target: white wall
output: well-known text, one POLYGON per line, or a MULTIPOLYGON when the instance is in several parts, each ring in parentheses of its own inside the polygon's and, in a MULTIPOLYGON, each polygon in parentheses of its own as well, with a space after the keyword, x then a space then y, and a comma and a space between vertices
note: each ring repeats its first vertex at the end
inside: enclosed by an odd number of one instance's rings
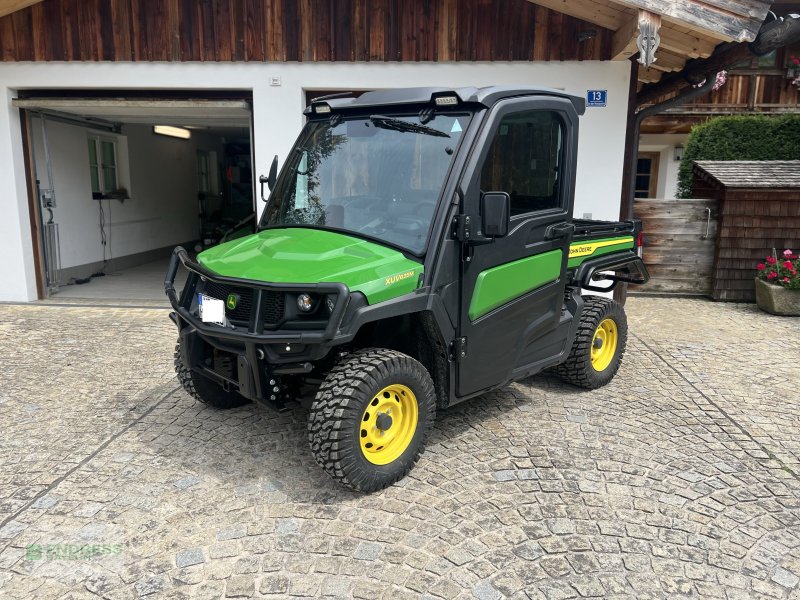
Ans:
MULTIPOLYGON (((219 138, 196 132, 189 141, 152 134, 152 127, 145 125, 125 125, 121 134, 114 134, 49 120, 45 124, 57 206, 53 210, 54 220, 59 226, 62 269, 104 260, 100 226, 100 201, 92 199, 88 157, 87 140, 90 134, 117 141, 118 185, 128 190, 131 198, 121 202, 117 200, 102 200, 107 239, 106 258, 119 257, 177 244, 199 237, 196 155, 198 149, 219 151, 219 138)), ((32 119, 32 133, 37 177, 45 188, 50 186, 45 158, 41 119, 32 119)))
POLYGON ((55 89, 235 89, 252 90, 254 101, 255 176, 267 172, 273 153, 283 161, 303 122, 303 89, 371 89, 404 86, 442 86, 527 85, 560 88, 584 96, 589 89, 608 89, 608 107, 589 108, 581 123, 575 214, 592 213, 593 218, 615 219, 619 210, 630 65, 626 61, 608 62, 583 62, 523 63, 121 63, 13 63, 0 65, 0 100, 7 103, 5 109, 0 109, 0 206, 7 218, 0 222, 0 250, 5 258, 0 264, 0 300, 29 300, 35 298, 35 287, 18 112, 10 106, 10 100, 18 89, 44 88, 55 89), (270 86, 270 77, 280 77, 281 86, 270 86))
POLYGON ((657 191, 656 197, 663 199, 675 199, 677 190, 679 162, 674 160, 675 146, 685 146, 688 139, 688 134, 642 134, 640 138, 639 152, 659 152, 659 165, 657 191))

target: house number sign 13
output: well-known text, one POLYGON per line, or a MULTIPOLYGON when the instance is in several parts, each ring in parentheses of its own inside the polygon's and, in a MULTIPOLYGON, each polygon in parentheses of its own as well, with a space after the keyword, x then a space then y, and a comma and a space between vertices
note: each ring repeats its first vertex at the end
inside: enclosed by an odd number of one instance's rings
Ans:
POLYGON ((587 106, 592 107, 607 107, 607 90, 587 90, 587 106))

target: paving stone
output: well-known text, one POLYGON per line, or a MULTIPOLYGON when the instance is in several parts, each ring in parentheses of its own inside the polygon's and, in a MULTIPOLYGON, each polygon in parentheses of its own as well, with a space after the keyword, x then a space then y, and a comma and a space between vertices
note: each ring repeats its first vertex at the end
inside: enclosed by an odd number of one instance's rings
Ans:
POLYGON ((242 538, 246 536, 247 530, 246 524, 237 524, 225 528, 219 529, 216 534, 217 541, 222 541, 242 538))
POLYGON ((181 568, 193 565, 200 564, 205 562, 204 556, 201 548, 183 549, 177 553, 175 561, 177 567, 181 568))
POLYGON ((353 556, 357 559, 361 560, 370 561, 376 560, 380 555, 384 548, 383 544, 372 542, 360 542, 353 556))
POLYGON ((136 582, 134 587, 139 597, 145 597, 154 594, 161 594, 167 587, 167 583, 163 576, 148 576, 136 582))
POLYGON ((800 581, 800 577, 789 571, 781 567, 777 567, 774 574, 771 579, 779 585, 785 588, 795 588, 800 581))
POLYGON ((260 593, 269 595, 270 594, 284 594, 288 591, 290 582, 289 578, 284 575, 270 574, 262 578, 259 585, 259 589, 260 593))
POLYGON ((31 509, 48 509, 53 507, 59 502, 59 498, 55 496, 50 495, 46 495, 41 497, 31 504, 31 509))
POLYGON ((498 590, 488 581, 484 580, 471 589, 473 596, 479 600, 499 600, 503 597, 498 590))
POLYGON ((249 598, 253 597, 255 589, 255 581, 253 575, 234 575, 226 582, 225 593, 225 597, 242 597, 249 598))
POLYGON ((174 486, 180 489, 187 489, 201 483, 201 479, 195 476, 186 476, 174 482, 174 486))

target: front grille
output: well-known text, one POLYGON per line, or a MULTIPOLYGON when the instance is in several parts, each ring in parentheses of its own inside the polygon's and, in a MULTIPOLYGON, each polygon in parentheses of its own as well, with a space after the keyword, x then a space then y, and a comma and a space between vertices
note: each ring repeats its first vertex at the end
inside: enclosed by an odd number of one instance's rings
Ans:
MULTIPOLYGON (((201 291, 204 295, 221 300, 227 303, 227 299, 230 294, 236 294, 238 298, 237 307, 232 310, 226 306, 226 315, 230 321, 238 325, 249 325, 256 290, 246 287, 229 285, 206 280, 201 291)), ((285 308, 285 294, 280 292, 262 291, 262 308, 263 322, 265 326, 276 326, 283 320, 285 308)))
POLYGON ((285 305, 285 294, 278 292, 263 292, 262 295, 264 324, 267 326, 273 326, 279 324, 284 315, 285 305))
POLYGON ((248 323, 252 309, 254 290, 251 288, 227 285, 211 281, 206 281, 202 293, 207 296, 227 302, 229 294, 236 294, 238 298, 236 309, 231 310, 226 306, 225 312, 229 320, 240 323, 248 323))

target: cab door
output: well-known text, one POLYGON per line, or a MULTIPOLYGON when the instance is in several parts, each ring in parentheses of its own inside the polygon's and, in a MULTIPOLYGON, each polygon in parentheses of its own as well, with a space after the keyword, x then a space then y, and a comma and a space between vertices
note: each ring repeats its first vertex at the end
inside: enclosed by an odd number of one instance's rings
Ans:
POLYGON ((461 183, 463 214, 472 224, 472 232, 463 245, 461 272, 460 336, 457 346, 458 373, 457 396, 464 397, 539 370, 553 363, 565 349, 569 330, 569 319, 561 319, 564 302, 568 250, 572 235, 572 207, 577 144, 577 112, 567 98, 540 96, 500 101, 493 108, 484 126, 461 183), (486 238, 481 231, 481 201, 483 194, 503 192, 509 195, 510 215, 507 233, 501 237, 486 238))

